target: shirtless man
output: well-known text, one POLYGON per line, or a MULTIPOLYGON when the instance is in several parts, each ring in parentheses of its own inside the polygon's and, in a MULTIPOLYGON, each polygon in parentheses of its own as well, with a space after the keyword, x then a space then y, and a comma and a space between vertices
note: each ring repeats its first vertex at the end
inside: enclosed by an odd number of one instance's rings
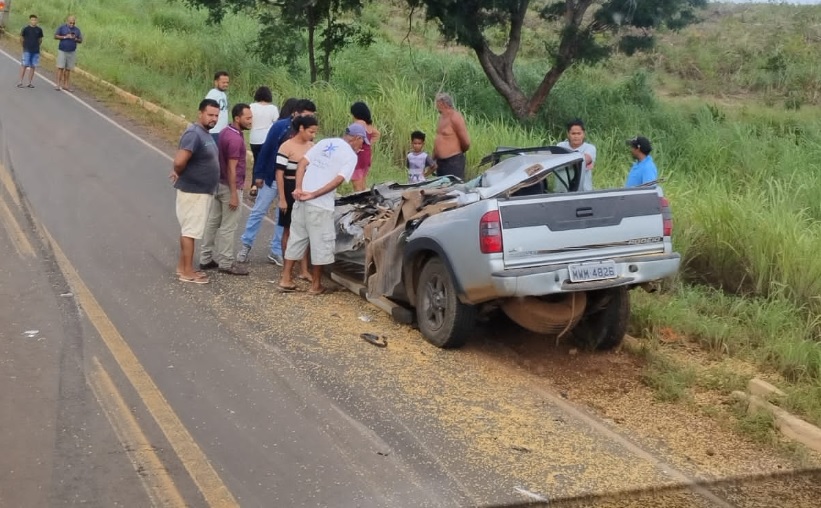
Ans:
POLYGON ((451 96, 445 93, 437 93, 435 101, 436 107, 440 114, 434 144, 434 158, 436 162, 438 176, 455 175, 464 181, 465 175, 466 161, 465 152, 470 148, 470 140, 463 116, 455 110, 451 96))

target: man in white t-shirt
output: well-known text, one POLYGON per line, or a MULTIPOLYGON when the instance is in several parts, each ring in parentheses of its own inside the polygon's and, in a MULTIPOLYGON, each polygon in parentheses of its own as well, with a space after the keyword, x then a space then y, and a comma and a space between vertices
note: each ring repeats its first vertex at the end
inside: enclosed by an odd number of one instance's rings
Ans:
POLYGON ((228 72, 224 71, 217 71, 214 76, 214 88, 209 91, 205 98, 216 100, 220 108, 219 117, 216 125, 209 132, 212 136, 216 144, 220 133, 228 124, 229 120, 228 108, 229 106, 226 90, 228 89, 230 80, 228 72))
POLYGON ((335 203, 334 192, 343 182, 350 181, 357 163, 357 154, 365 144, 369 144, 364 126, 355 122, 347 127, 344 138, 332 138, 321 140, 310 149, 298 163, 294 206, 292 212, 290 235, 285 254, 285 261, 279 286, 280 291, 291 292, 297 290, 290 275, 294 264, 303 258, 305 252, 310 244, 313 282, 308 294, 319 295, 324 293, 325 289, 321 284, 323 266, 334 263, 335 239, 335 230, 333 216, 335 203))

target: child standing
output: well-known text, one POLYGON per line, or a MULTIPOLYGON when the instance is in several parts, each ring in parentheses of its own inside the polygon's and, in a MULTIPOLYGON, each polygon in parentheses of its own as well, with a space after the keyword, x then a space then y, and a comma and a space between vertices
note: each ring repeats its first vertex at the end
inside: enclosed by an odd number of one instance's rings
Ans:
POLYGON ((412 150, 407 155, 408 183, 419 183, 424 181, 428 175, 432 173, 435 169, 435 163, 432 158, 424 150, 423 152, 426 137, 424 133, 418 130, 411 133, 411 146, 412 150))

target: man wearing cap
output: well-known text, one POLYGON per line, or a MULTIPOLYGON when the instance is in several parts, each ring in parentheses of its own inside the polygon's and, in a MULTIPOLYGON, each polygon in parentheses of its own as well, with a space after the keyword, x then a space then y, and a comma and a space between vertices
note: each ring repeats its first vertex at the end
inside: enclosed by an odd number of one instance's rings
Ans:
POLYGON ((312 286, 308 293, 312 295, 324 294, 325 289, 321 284, 323 266, 334 263, 335 239, 335 230, 333 216, 335 203, 334 192, 343 182, 350 181, 357 163, 357 154, 365 144, 369 143, 365 127, 357 123, 348 126, 343 138, 330 138, 319 141, 304 155, 297 165, 296 188, 293 194, 295 199, 291 221, 290 237, 286 248, 284 266, 278 288, 285 293, 297 290, 290 275, 295 262, 302 259, 310 244, 312 270, 312 286))
POLYGON ((641 136, 637 136, 627 141, 627 145, 630 147, 632 155, 636 160, 633 164, 629 172, 626 180, 625 187, 635 187, 658 179, 658 172, 650 153, 652 149, 651 142, 645 137, 641 136))

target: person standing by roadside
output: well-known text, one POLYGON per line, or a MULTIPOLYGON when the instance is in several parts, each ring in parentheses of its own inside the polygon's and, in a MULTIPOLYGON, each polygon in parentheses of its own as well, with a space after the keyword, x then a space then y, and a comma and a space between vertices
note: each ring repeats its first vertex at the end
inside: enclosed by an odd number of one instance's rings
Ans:
POLYGON ((367 133, 369 143, 364 145, 362 150, 357 155, 357 164, 351 180, 354 192, 364 191, 367 185, 366 180, 372 164, 372 148, 371 144, 379 139, 381 135, 378 129, 373 126, 372 115, 367 105, 363 102, 356 102, 351 106, 350 111, 355 123, 362 125, 365 129, 367 133))
MULTIPOLYGON (((262 146, 273 123, 277 120, 279 113, 277 106, 273 104, 272 92, 268 86, 261 86, 256 91, 254 95, 254 101, 250 106, 253 117, 253 122, 249 136, 249 142, 255 162, 258 157, 262 146)), ((255 198, 259 190, 255 183, 251 185, 250 195, 255 198)))
POLYGON ((248 275, 248 270, 242 265, 234 262, 234 236, 242 214, 240 208, 246 173, 246 149, 243 131, 250 129, 252 124, 252 113, 249 105, 241 103, 232 108, 232 123, 222 130, 218 139, 219 164, 220 172, 218 189, 211 204, 200 255, 200 270, 218 268, 218 272, 233 275, 248 275))
POLYGON ((567 140, 560 142, 557 146, 582 154, 584 158, 582 165, 582 174, 579 186, 579 191, 589 191, 593 190, 592 177, 592 173, 596 158, 597 152, 595 146, 585 141, 586 133, 584 122, 577 118, 567 123, 567 140))
POLYGON ((22 47, 21 69, 19 82, 17 86, 19 88, 27 87, 34 88, 32 83, 36 67, 39 65, 40 49, 42 41, 44 36, 43 31, 38 25, 38 17, 32 13, 29 17, 29 24, 21 30, 20 40, 22 47), (28 84, 23 84, 27 69, 29 71, 28 84))
POLYGON ((197 121, 189 126, 181 137, 178 150, 174 158, 172 171, 169 178, 176 189, 176 214, 181 227, 180 246, 180 255, 176 270, 179 281, 205 284, 210 281, 205 273, 193 270, 193 259, 196 240, 203 237, 212 197, 219 182, 220 172, 217 147, 208 132, 216 123, 219 113, 219 104, 210 99, 203 99, 199 105, 199 113, 197 121))
MULTIPOLYGON (((308 99, 288 99, 283 106, 280 114, 281 118, 271 128, 261 149, 259 158, 255 161, 253 169, 254 182, 259 190, 257 198, 247 220, 246 226, 241 238, 242 245, 237 255, 237 261, 245 263, 247 259, 262 222, 272 204, 278 197, 278 190, 275 177, 276 156, 282 143, 288 140, 293 135, 292 122, 296 116, 312 115, 316 114, 316 106, 308 99)), ((277 225, 271 241, 268 261, 279 266, 283 266, 282 249, 283 228, 277 225)), ((279 209, 275 208, 274 221, 278 222, 279 209)))
POLYGON ((220 108, 219 118, 216 124, 210 132, 216 144, 220 133, 229 123, 228 106, 229 108, 228 97, 226 92, 229 86, 230 80, 228 72, 224 71, 217 71, 214 76, 214 88, 209 91, 205 98, 216 100, 220 108))
POLYGON ((652 145, 647 137, 637 136, 627 141, 627 145, 630 147, 631 153, 636 162, 633 163, 626 179, 625 187, 634 187, 658 180, 658 172, 652 157, 649 155, 652 150, 652 145))
MULTIPOLYGON (((293 122, 294 136, 282 144, 277 155, 276 170, 276 178, 279 198, 278 203, 279 212, 278 223, 284 229, 282 239, 282 250, 287 252, 287 245, 290 234, 291 218, 294 202, 293 194, 296 189, 297 164, 314 144, 314 139, 318 130, 318 122, 315 116, 307 115, 296 117, 293 122)), ((307 253, 301 260, 301 271, 297 278, 311 282, 312 278, 308 266, 309 259, 307 253)))
POLYGON ((57 28, 54 38, 60 40, 58 47, 58 52, 56 61, 57 73, 57 83, 56 90, 64 90, 70 92, 74 92, 70 85, 70 75, 76 64, 76 55, 77 45, 83 42, 82 34, 80 30, 76 25, 76 20, 75 16, 71 15, 66 18, 66 23, 57 28))
POLYGON ((312 268, 312 285, 308 293, 312 295, 322 295, 326 290, 321 284, 323 266, 334 263, 335 255, 334 192, 343 182, 349 181, 355 169, 357 161, 356 155, 364 145, 369 143, 365 127, 358 123, 352 123, 346 130, 344 138, 334 138, 324 139, 315 144, 300 160, 297 167, 296 188, 293 194, 295 199, 292 215, 291 232, 285 255, 285 264, 279 284, 279 289, 284 292, 292 292, 297 289, 292 280, 291 272, 295 263, 303 258, 309 246, 312 268))
POLYGON ((470 147, 470 139, 463 116, 454 108, 453 100, 448 93, 437 93, 435 100, 435 105, 440 115, 438 122, 436 136, 434 140, 434 158, 436 162, 438 176, 452 175, 465 180, 466 160, 465 153, 470 147))

